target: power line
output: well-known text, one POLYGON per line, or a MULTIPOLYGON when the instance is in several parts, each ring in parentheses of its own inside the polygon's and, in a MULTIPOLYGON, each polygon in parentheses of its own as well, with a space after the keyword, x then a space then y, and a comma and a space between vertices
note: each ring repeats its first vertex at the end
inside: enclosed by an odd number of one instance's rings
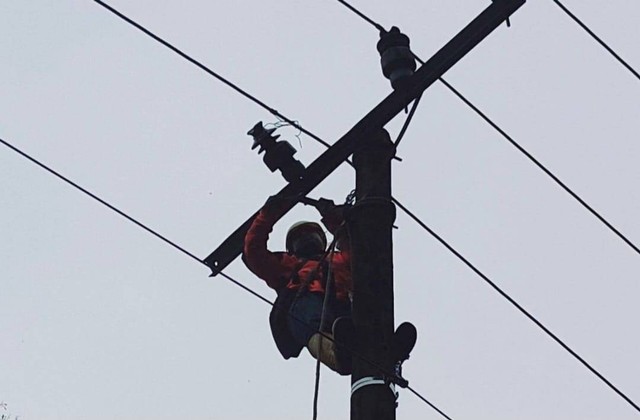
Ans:
POLYGON ((637 253, 640 255, 640 249, 619 230, 615 227, 598 212, 554 174, 544 165, 501 128, 476 106, 472 103, 455 88, 442 78, 440 80, 445 86, 474 111, 486 122, 492 127, 519 151, 524 155, 563 189, 593 215, 637 253))
POLYGON ((364 14, 344 0, 337 0, 338 2, 342 4, 350 10, 361 18, 366 21, 377 29, 381 32, 386 32, 386 31, 383 26, 373 20, 364 14))
MULTIPOLYGON (((209 268, 201 259, 181 246, 139 221, 75 182, 71 180, 35 158, 0 137, 0 143, 48 172, 88 196, 105 206, 167 244, 201 264, 209 268)), ((222 272, 220 274, 228 280, 239 287, 252 294, 261 300, 273 306, 273 303, 266 298, 222 272)))
MULTIPOLYGON (((271 306, 275 304, 263 296, 254 291, 221 271, 222 272, 218 273, 231 282, 235 284, 264 302, 271 306)), ((206 266, 205 262, 200 261, 205 265, 206 266)))
POLYGON ((130 216, 83 187, 67 178, 43 163, 6 141, 0 138, 0 143, 27 159, 34 163, 63 181, 102 204, 126 219, 135 224, 189 257, 203 264, 205 263, 196 256, 174 242, 168 239, 134 218, 130 216))
POLYGON ((422 96, 422 94, 420 94, 414 101, 410 111, 403 125, 395 142, 394 143, 395 147, 397 148, 405 133, 415 113, 419 103, 422 96))
POLYGON ((419 393, 410 386, 407 386, 407 389, 415 395, 425 403, 431 407, 440 414, 444 417, 449 420, 453 420, 452 419, 426 399, 419 393))
POLYGON ((559 338, 544 325, 490 279, 461 254, 421 220, 413 213, 404 206, 396 199, 392 199, 394 203, 400 207, 404 212, 443 245, 503 297, 550 337, 594 374, 631 405, 640 413, 640 407, 625 394, 615 386, 559 338))
POLYGON ((231 88, 241 95, 258 105, 273 115, 311 137, 328 148, 330 145, 314 134, 302 127, 297 121, 290 119, 257 98, 222 76, 200 62, 165 40, 161 38, 149 30, 117 10, 111 6, 100 0, 93 0, 98 4, 113 14, 141 31, 145 34, 174 52, 231 88))
MULTIPOLYGON (((0 143, 43 169, 88 196, 95 200, 146 231, 167 244, 201 264, 209 268, 201 259, 169 239, 119 209, 85 188, 56 171, 49 166, 36 159, 22 150, 1 138, 0 143)), ((269 305, 274 306, 273 302, 223 272, 218 273, 232 283, 269 305)), ((386 370, 376 363, 371 361, 352 349, 346 348, 352 355, 359 358, 372 366, 388 377, 392 377, 386 370)), ((419 397, 423 400, 446 418, 450 420, 441 410, 421 396, 419 397)), ((332 341, 335 341, 321 331, 319 331, 324 337, 332 341)), ((296 322, 306 323, 302 320, 292 316, 296 322)), ((415 390, 411 389, 414 394, 419 395, 415 390)))
POLYGON ((597 35, 584 23, 564 5, 558 0, 551 0, 563 11, 581 27, 596 41, 606 50, 621 64, 626 68, 640 81, 640 74, 618 54, 597 35))

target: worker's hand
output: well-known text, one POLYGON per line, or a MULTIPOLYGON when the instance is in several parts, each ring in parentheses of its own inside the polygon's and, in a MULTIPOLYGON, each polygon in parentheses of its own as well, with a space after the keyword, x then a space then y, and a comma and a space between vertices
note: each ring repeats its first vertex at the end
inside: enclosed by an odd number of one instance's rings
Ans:
POLYGON ((276 195, 269 197, 263 206, 262 211, 269 215, 278 217, 282 215, 288 207, 290 207, 292 203, 292 200, 288 198, 276 195))
POLYGON ((336 207, 335 203, 332 200, 321 198, 317 200, 317 204, 316 207, 319 212, 321 216, 325 217, 332 214, 335 211, 336 207))

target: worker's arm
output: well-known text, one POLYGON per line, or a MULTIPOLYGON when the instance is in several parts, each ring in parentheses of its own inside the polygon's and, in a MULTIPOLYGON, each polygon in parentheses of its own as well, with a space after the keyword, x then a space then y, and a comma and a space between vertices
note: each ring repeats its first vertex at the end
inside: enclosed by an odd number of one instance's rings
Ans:
POLYGON ((291 258, 285 252, 272 252, 267 249, 267 242, 270 234, 277 219, 274 215, 277 214, 277 203, 268 203, 261 210, 254 220, 245 237, 243 259, 247 267, 255 274, 262 279, 272 288, 276 290, 286 285, 287 282, 291 275, 291 268, 289 263, 291 258))
POLYGON ((345 224, 345 212, 351 207, 348 205, 335 205, 332 200, 320 199, 317 208, 322 217, 321 221, 330 233, 337 237, 338 243, 338 247, 341 251, 345 251, 349 249, 349 242, 346 225, 345 224))

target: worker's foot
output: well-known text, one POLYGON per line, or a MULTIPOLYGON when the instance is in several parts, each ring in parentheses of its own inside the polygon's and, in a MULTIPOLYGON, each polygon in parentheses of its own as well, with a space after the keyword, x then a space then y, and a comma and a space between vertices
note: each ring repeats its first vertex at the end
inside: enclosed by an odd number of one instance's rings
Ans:
POLYGON ((336 358, 341 369, 344 373, 342 374, 350 374, 352 369, 352 353, 355 334, 355 329, 351 317, 340 317, 335 320, 332 327, 333 336, 335 341, 335 350, 336 358))
POLYGON ((414 325, 408 322, 404 322, 398 326, 393 336, 391 349, 392 351, 392 355, 395 361, 394 368, 395 378, 394 382, 403 388, 408 386, 408 382, 402 376, 402 365, 404 361, 408 359, 411 351, 414 347, 417 339, 417 331, 414 325))
POLYGON ((398 326, 393 336, 392 347, 392 355, 394 360, 401 363, 409 358, 410 353, 416 344, 417 338, 417 331, 414 325, 408 322, 404 322, 398 326))

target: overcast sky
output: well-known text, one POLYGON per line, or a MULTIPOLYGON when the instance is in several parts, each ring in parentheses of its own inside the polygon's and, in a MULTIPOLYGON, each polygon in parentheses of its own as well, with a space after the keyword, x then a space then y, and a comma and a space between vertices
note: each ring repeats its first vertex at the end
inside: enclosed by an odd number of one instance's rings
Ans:
MULTIPOLYGON (((311 419, 315 362, 305 353, 297 360, 283 361, 269 336, 267 305, 220 277, 210 278, 206 268, 9 150, 0 146, 0 402, 21 419, 311 419)), ((258 121, 275 122, 275 118, 90 0, 4 0, 0 2, 0 136, 203 258, 285 183, 265 167, 245 133, 258 121)), ((640 402, 640 305, 640 257, 439 83, 427 90, 399 152, 404 162, 394 162, 394 195, 636 402, 640 402)), ((512 18, 512 28, 500 27, 444 76, 636 244, 640 244, 640 143, 640 83, 549 0, 528 1, 512 18)), ((394 236, 396 323, 410 319, 419 329, 419 340, 404 373, 412 386, 454 419, 635 419, 640 414, 542 332, 401 211, 394 236)), ((335 141, 391 91, 378 65, 377 31, 335 1, 113 1, 109 3, 329 142, 335 141)), ((353 0, 353 4, 386 27, 397 25, 411 37, 412 50, 426 60, 491 2, 487 1, 353 0)), ((640 67, 640 3, 636 0, 565 0, 567 5, 635 67, 640 67)), ((348 419, 350 381, 324 369, 320 389, 320 419, 348 419)), ((355 184, 352 168, 342 167, 309 195, 342 201, 355 184)), ((400 391, 398 419, 443 418, 410 393, 400 391)), ((309 138, 284 127, 281 134, 299 149, 298 158, 308 165, 325 149, 309 138)), ((237 260, 225 272, 272 300, 276 295, 237 260)), ((282 250, 287 226, 296 220, 317 218, 313 209, 298 207, 279 223, 269 244, 282 250)), ((386 127, 395 138, 404 115, 386 127)))

